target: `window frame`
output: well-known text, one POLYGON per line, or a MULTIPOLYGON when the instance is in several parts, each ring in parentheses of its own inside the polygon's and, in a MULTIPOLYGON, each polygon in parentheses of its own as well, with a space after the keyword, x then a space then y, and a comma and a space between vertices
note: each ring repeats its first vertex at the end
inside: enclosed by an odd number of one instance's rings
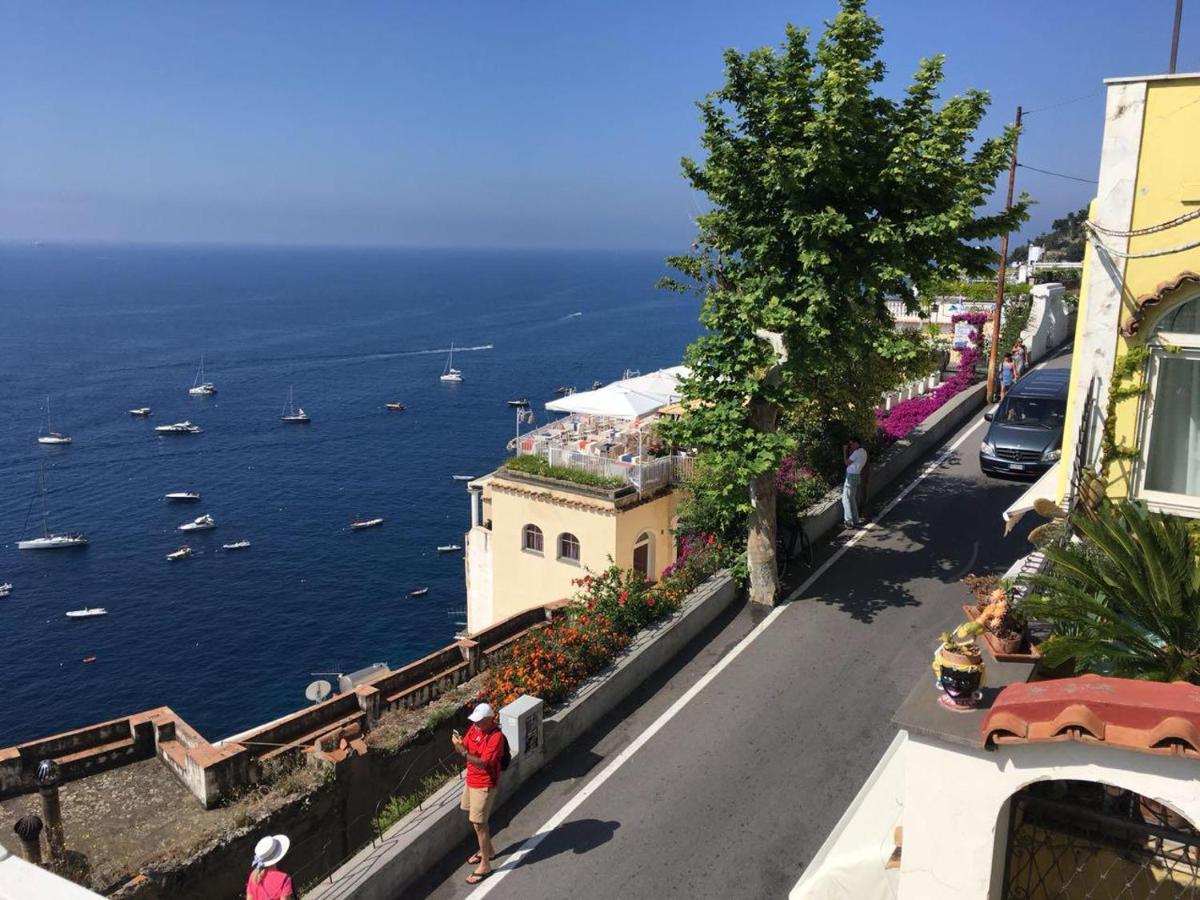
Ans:
POLYGON ((558 561, 575 566, 581 565, 581 543, 578 537, 574 534, 570 532, 561 532, 558 536, 556 542, 556 557, 558 561), (567 539, 574 545, 574 557, 563 552, 567 539))
MULTIPOLYGON (((1200 334, 1155 331, 1148 342, 1150 356, 1144 371, 1146 390, 1142 398, 1138 418, 1140 458, 1136 462, 1132 487, 1135 498, 1145 501, 1152 511, 1200 519, 1200 496, 1153 490, 1146 487, 1151 442, 1154 420, 1155 397, 1158 389, 1161 366, 1164 359, 1187 359, 1200 366, 1200 334), (1168 353, 1167 346, 1177 348, 1168 353)), ((1173 310, 1189 303, 1200 303, 1200 294, 1186 299, 1173 310)))
POLYGON ((545 537, 544 532, 538 525, 531 523, 527 523, 522 527, 521 534, 521 548, 522 552, 540 556, 544 556, 544 551, 545 537), (538 547, 533 547, 529 546, 529 538, 536 534, 538 547))

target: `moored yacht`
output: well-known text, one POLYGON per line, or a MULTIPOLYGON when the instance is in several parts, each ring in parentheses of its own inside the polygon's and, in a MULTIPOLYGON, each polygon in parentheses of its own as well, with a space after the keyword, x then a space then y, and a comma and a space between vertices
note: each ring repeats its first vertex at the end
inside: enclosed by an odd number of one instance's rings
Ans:
POLYGON ((189 421, 186 421, 165 425, 156 426, 154 430, 158 433, 163 434, 196 434, 201 433, 203 429, 189 421))
POLYGON ((211 396, 217 393, 216 386, 212 383, 204 380, 204 358, 202 354, 197 373, 193 385, 188 391, 189 394, 195 396, 211 396))
POLYGON ((39 473, 38 486, 43 516, 43 536, 17 541, 18 550, 41 550, 79 548, 87 545, 88 541, 82 533, 74 533, 56 534, 51 532, 48 525, 48 516, 45 495, 44 468, 39 473))
POLYGON ((149 417, 152 413, 151 407, 140 407, 138 408, 133 408, 128 411, 131 416, 138 417, 149 417))
POLYGON ((303 409, 295 406, 292 389, 293 388, 289 387, 288 403, 285 407, 281 418, 283 422, 293 424, 308 424, 310 419, 303 409))
POLYGON ((214 529, 216 525, 215 521, 211 515, 204 514, 191 521, 178 526, 178 530, 185 532, 201 531, 214 529))
POLYGON ((174 561, 186 558, 191 556, 193 552, 191 548, 185 545, 174 551, 166 556, 167 561, 174 561))
POLYGON ((164 495, 164 499, 169 502, 198 502, 201 498, 200 492, 178 491, 180 492, 169 492, 164 495))
POLYGON ((386 402, 385 405, 386 409, 393 411, 404 411, 406 408, 405 404, 398 402, 386 402))
POLYGON ((436 548, 439 553, 448 553, 462 550, 461 545, 453 544, 449 544, 447 545, 441 545, 436 548))
POLYGON ((71 444, 73 439, 68 435, 54 431, 52 428, 50 420, 50 399, 47 395, 46 405, 47 417, 47 432, 38 436, 37 440, 39 444, 48 445, 62 445, 71 444))
POLYGON ((440 381, 450 383, 462 383, 464 379, 461 371, 453 367, 453 361, 454 345, 452 341, 448 358, 444 372, 440 377, 440 381))
POLYGON ((528 398, 522 397, 524 398, 511 399, 506 402, 508 406, 516 408, 525 408, 530 405, 528 398))

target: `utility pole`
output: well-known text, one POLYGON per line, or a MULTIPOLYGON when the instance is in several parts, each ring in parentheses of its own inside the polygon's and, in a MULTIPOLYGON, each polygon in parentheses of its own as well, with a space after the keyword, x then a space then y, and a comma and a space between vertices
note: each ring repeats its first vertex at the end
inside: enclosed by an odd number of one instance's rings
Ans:
MULTIPOLYGON (((1002 238, 998 272, 995 304, 988 369, 987 388, 987 402, 991 402, 994 395, 1002 308, 1004 299, 1009 236, 1007 231, 1002 238)), ((1016 132, 1010 165, 1005 212, 1010 211, 1012 206, 1017 163, 1017 148, 1022 120, 1022 108, 1018 105, 1016 113, 1016 132)))
POLYGON ((1173 30, 1170 53, 1168 74, 1176 74, 1179 38, 1180 34, 1183 3, 1183 0, 1176 0, 1175 7, 1173 30))

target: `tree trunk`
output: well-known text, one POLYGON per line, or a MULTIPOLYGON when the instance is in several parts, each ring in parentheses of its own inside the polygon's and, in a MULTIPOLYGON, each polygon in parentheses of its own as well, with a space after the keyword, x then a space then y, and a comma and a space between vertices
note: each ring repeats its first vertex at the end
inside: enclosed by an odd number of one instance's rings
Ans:
POLYGON ((775 473, 771 471, 757 477, 750 483, 750 496, 752 507, 750 515, 747 551, 751 602, 773 607, 778 602, 780 590, 776 557, 776 498, 775 473))

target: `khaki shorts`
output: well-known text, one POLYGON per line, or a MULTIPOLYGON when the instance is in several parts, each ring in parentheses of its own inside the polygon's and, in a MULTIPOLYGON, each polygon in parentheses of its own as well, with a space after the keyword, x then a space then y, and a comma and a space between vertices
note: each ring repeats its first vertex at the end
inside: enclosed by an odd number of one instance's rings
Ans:
POLYGON ((464 785, 460 806, 461 809, 468 812, 469 821, 474 824, 485 824, 489 819, 497 791, 495 788, 474 788, 464 785))

